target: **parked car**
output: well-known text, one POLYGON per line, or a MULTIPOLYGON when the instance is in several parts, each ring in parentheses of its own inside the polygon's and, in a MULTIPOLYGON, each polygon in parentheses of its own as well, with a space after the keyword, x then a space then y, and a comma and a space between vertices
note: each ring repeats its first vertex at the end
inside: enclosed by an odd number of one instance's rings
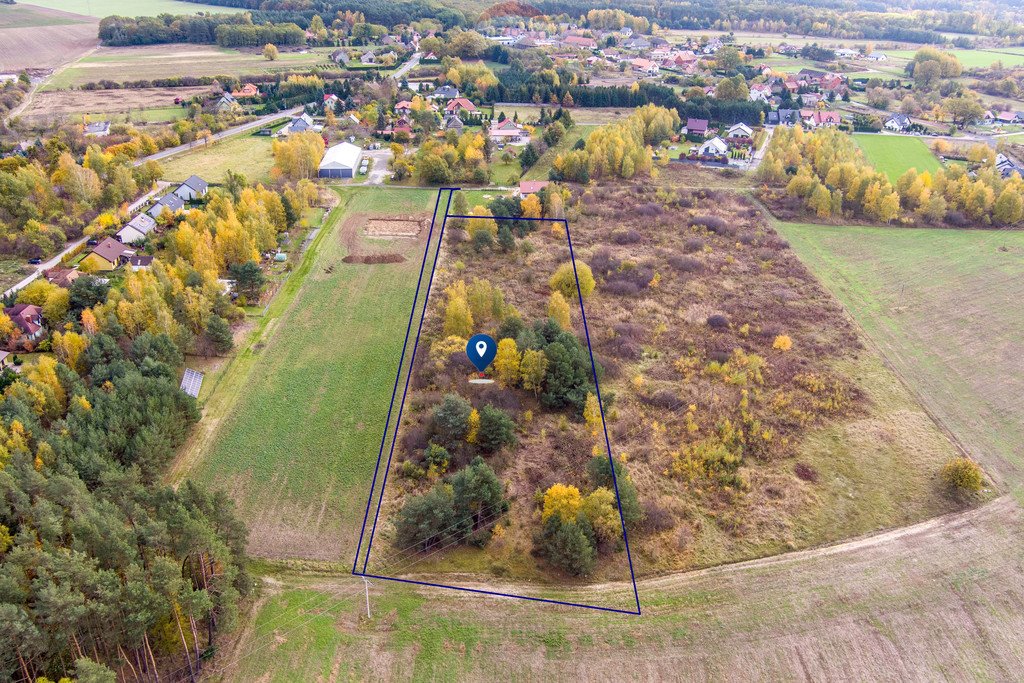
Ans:
POLYGON ((99 240, 95 238, 92 238, 87 241, 87 246, 95 246, 99 244, 99 240))
POLYGON ((42 259, 37 257, 36 258, 32 258, 28 259, 28 263, 32 265, 38 265, 42 263, 42 259))

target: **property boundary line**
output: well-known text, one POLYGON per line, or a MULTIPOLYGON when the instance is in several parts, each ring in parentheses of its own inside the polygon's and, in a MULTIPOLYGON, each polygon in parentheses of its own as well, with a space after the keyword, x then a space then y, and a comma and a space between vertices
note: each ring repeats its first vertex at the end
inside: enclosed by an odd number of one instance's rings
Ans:
POLYGON ((500 592, 368 573, 367 568, 377 527, 379 516, 411 377, 444 233, 448 218, 481 218, 475 215, 449 214, 453 193, 461 188, 443 187, 439 188, 410 315, 378 456, 352 569, 354 576, 516 599, 631 615, 641 615, 641 606, 622 505, 596 368, 568 220, 564 218, 534 218, 493 216, 494 221, 515 220, 560 223, 564 226, 576 285, 582 320, 601 418, 604 437, 620 520, 636 608, 631 610, 500 592), (409 369, 394 426, 389 455, 385 467, 373 522, 361 570, 357 569, 368 522, 370 509, 393 411, 416 307, 441 197, 445 190, 449 193, 423 302, 421 315, 409 362, 409 369))

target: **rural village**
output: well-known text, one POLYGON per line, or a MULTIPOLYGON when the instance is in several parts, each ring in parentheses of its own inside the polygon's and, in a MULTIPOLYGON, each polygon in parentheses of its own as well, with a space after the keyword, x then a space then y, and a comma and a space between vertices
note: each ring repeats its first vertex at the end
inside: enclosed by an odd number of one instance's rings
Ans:
POLYGON ((1024 365, 1024 9, 1009 0, 894 4, 820 0, 623 2, 428 0, 0 0, 0 681, 671 680, 1020 680, 1024 665, 1024 365), (494 359, 474 370, 472 347, 485 334, 494 359))

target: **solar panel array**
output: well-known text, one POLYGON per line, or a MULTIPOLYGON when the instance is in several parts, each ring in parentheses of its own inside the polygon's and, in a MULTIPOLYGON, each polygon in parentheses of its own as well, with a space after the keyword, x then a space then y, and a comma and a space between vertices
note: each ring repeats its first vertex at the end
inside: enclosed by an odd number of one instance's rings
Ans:
POLYGON ((204 373, 186 368, 182 379, 180 387, 182 391, 191 396, 198 399, 201 387, 204 377, 204 373))

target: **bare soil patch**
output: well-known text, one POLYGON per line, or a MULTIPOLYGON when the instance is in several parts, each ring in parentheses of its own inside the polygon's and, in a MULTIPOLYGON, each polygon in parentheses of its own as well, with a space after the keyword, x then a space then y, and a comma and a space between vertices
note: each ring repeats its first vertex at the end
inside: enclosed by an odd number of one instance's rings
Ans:
POLYGON ((0 71, 9 72, 24 69, 52 69, 75 58, 98 45, 97 30, 99 20, 56 10, 31 8, 38 21, 19 21, 20 25, 5 27, 0 26, 0 71), (51 23, 57 21, 70 23, 51 23), (36 25, 24 25, 32 22, 36 25))
POLYGON ((367 221, 365 229, 365 234, 370 237, 416 237, 424 226, 424 219, 420 217, 397 217, 372 218, 367 221))
POLYGON ((422 216, 385 216, 356 213, 347 218, 341 226, 339 237, 347 252, 346 256, 341 259, 344 264, 383 264, 400 263, 406 260, 402 254, 392 250, 367 248, 369 243, 363 238, 372 238, 379 239, 386 244, 392 239, 415 239, 425 235, 422 228, 429 219, 422 216))
POLYGON ((175 98, 187 99, 210 92, 210 86, 192 86, 194 87, 129 89, 113 91, 97 91, 75 90, 37 92, 26 110, 23 114, 25 118, 43 118, 65 116, 73 114, 124 112, 146 108, 173 106, 175 98))

